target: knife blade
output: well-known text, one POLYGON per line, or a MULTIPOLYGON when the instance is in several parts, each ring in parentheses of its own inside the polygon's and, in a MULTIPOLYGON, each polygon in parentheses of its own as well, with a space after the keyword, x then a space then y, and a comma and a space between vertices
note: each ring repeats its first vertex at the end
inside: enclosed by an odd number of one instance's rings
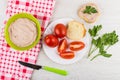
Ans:
POLYGON ((21 61, 18 61, 21 65, 34 69, 38 70, 41 69, 52 72, 62 75, 66 76, 68 74, 67 71, 55 68, 47 66, 45 66, 37 65, 25 62, 21 61))

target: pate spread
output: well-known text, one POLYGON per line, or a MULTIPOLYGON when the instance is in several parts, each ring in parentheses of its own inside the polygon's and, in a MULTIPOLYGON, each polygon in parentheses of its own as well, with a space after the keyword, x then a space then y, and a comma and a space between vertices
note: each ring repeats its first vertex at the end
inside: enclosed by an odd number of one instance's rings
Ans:
POLYGON ((20 18, 18 19, 10 25, 9 29, 9 33, 11 41, 17 46, 21 47, 25 47, 30 45, 36 40, 37 34, 36 24, 32 21, 26 18, 20 18))

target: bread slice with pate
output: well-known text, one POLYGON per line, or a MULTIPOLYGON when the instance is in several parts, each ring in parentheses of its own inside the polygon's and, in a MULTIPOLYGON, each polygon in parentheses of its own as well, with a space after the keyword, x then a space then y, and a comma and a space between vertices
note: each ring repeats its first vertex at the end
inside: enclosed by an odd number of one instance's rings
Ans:
POLYGON ((89 23, 94 23, 96 21, 100 14, 100 12, 96 4, 92 3, 86 3, 88 4, 83 4, 79 10, 78 11, 78 16, 84 20, 89 23))

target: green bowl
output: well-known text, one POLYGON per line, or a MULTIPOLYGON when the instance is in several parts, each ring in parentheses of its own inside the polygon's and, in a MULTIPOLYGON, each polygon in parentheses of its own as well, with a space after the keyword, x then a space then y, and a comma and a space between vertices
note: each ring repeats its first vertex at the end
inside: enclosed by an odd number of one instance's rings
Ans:
POLYGON ((5 28, 5 32, 4 32, 5 34, 5 38, 7 42, 10 46, 11 47, 15 49, 16 50, 20 50, 21 51, 25 50, 29 50, 29 49, 34 47, 39 41, 41 37, 41 27, 39 22, 35 17, 30 14, 26 13, 18 13, 20 14, 16 14, 9 19, 6 24, 5 28), (19 18, 27 18, 34 22, 35 23, 36 23, 37 32, 37 36, 35 41, 30 45, 25 47, 21 47, 17 46, 10 40, 9 31, 8 31, 10 24, 14 22, 14 21, 18 19, 19 18))

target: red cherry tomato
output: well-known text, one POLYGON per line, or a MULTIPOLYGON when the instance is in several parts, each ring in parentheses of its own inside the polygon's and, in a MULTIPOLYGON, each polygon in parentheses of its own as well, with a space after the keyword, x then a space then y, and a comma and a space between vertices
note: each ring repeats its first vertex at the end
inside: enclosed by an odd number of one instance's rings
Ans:
POLYGON ((84 48, 85 46, 86 45, 82 42, 76 41, 75 42, 71 42, 69 46, 70 48, 70 50, 74 51, 78 51, 84 48))
POLYGON ((67 40, 66 39, 62 39, 59 44, 58 48, 58 52, 64 52, 67 48, 67 40))
POLYGON ((74 58, 75 55, 74 52, 70 51, 66 51, 61 53, 60 52, 60 56, 65 59, 70 59, 74 58))
POLYGON ((45 36, 44 41, 45 42, 47 46, 52 47, 56 47, 57 46, 59 42, 57 37, 56 36, 52 34, 47 34, 49 35, 45 36))
POLYGON ((57 37, 62 38, 66 36, 67 30, 66 26, 63 24, 57 24, 54 29, 54 32, 57 37))

